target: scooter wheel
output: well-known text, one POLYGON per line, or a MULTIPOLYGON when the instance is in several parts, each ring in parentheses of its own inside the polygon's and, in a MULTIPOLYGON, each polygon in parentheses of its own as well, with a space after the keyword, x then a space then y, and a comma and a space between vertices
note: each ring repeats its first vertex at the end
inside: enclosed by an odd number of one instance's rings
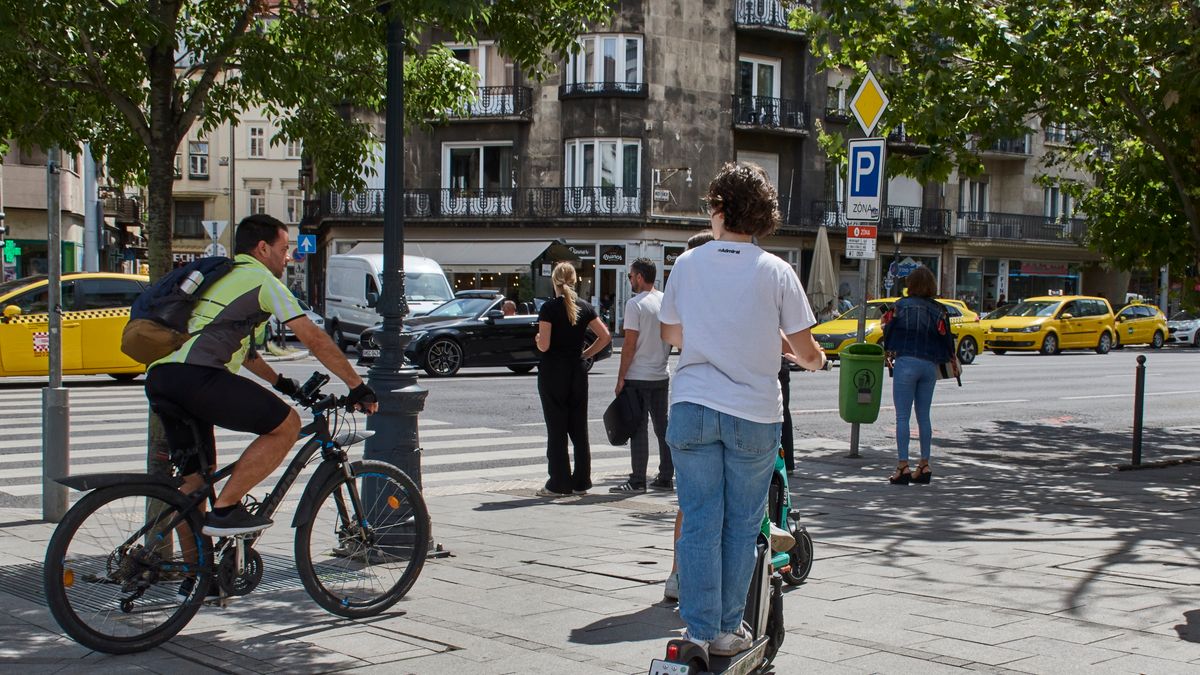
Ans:
POLYGON ((796 541, 795 546, 789 551, 790 569, 780 575, 788 585, 796 586, 804 583, 810 574, 813 563, 813 542, 811 536, 803 526, 793 531, 793 535, 796 541))

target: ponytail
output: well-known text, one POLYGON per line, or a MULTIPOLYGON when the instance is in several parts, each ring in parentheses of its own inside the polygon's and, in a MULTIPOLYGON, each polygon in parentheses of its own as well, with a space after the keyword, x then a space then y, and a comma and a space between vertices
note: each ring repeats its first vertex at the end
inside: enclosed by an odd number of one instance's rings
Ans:
POLYGON ((573 326, 577 324, 579 311, 577 303, 577 294, 573 287, 577 282, 577 276, 574 266, 569 262, 560 262, 554 269, 552 275, 552 282, 555 288, 560 291, 563 298, 569 323, 573 326))

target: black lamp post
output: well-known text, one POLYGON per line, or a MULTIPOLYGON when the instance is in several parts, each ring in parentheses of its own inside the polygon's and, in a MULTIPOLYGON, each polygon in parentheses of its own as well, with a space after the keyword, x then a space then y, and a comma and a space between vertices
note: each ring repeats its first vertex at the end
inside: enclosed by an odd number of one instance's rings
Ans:
MULTIPOLYGON (((400 18, 394 14, 388 17, 387 34, 384 224, 382 293, 377 306, 383 318, 382 329, 374 336, 382 351, 368 374, 368 382, 379 398, 379 412, 367 419, 367 428, 376 433, 365 442, 365 458, 385 461, 401 469, 420 486, 422 482, 417 420, 428 392, 418 385, 415 368, 404 366, 404 352, 412 336, 403 331, 403 321, 409 310, 405 297, 404 250, 404 217, 403 128, 404 123, 403 64, 406 31, 400 18)), ((390 12, 390 3, 379 6, 381 11, 390 12)))
POLYGON ((903 236, 903 230, 894 228, 892 233, 894 242, 894 253, 892 266, 893 268, 893 287, 895 295, 899 296, 901 292, 900 286, 899 253, 899 249, 903 236))

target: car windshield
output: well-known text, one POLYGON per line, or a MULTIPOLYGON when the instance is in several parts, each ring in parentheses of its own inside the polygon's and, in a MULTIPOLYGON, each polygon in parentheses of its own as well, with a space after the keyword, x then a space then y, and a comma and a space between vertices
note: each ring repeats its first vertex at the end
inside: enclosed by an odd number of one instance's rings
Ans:
MULTIPOLYGON (((406 300, 410 302, 444 302, 453 298, 454 294, 444 275, 431 272, 424 273, 406 272, 405 277, 405 292, 406 300)), ((383 275, 379 274, 380 289, 383 285, 383 275)))
POLYGON ((1060 305, 1062 301, 1024 301, 1012 308, 1008 315, 1015 317, 1048 317, 1053 316, 1056 310, 1060 305))
POLYGON ((452 318, 473 317, 477 316, 493 304, 494 300, 487 298, 458 298, 445 303, 429 312, 427 316, 452 318))
POLYGON ((17 279, 0 283, 0 296, 1 296, 30 284, 48 279, 47 275, 36 275, 17 279))
POLYGON ((995 309, 985 315, 985 319, 997 319, 1009 315, 1016 306, 1017 305, 1007 305, 995 309))
MULTIPOLYGON (((890 308, 890 304, 881 302, 868 303, 867 308, 866 320, 880 320, 885 312, 890 308)), ((859 315, 859 308, 855 306, 838 317, 839 320, 857 320, 859 315)))
POLYGON ((1200 316, 1192 312, 1186 311, 1179 311, 1172 316, 1170 320, 1179 322, 1196 321, 1200 320, 1200 316))

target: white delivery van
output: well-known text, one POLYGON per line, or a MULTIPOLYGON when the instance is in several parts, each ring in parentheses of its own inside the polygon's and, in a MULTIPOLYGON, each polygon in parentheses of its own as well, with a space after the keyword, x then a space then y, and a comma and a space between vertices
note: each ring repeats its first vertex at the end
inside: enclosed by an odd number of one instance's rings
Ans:
MULTIPOLYGON (((382 285, 383 257, 380 244, 376 242, 359 243, 347 253, 334 255, 329 258, 325 280, 325 325, 335 342, 343 349, 357 341, 362 331, 378 324, 382 319, 377 310, 382 285)), ((440 265, 430 258, 405 255, 404 260, 406 298, 410 317, 423 315, 453 298, 453 291, 440 265)))

